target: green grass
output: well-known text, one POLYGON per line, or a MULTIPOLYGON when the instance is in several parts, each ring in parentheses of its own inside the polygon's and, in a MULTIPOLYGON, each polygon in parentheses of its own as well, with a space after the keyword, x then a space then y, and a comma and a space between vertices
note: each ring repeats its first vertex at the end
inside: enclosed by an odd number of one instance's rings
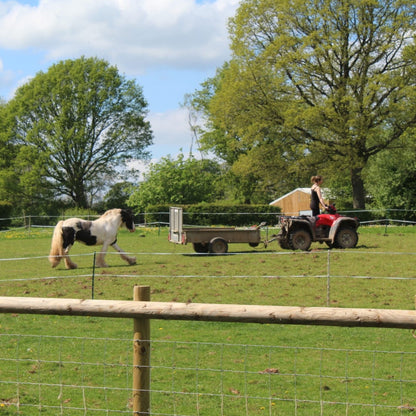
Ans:
MULTIPOLYGON (((154 413, 186 415, 208 415, 315 415, 393 415, 408 414, 416 404, 416 358, 412 333, 406 330, 193 322, 153 320, 152 325, 152 409, 154 413)), ((137 256, 137 264, 129 267, 115 254, 107 254, 108 269, 96 269, 94 279, 94 298, 132 300, 134 284, 150 285, 152 301, 161 301, 279 305, 325 306, 348 307, 414 309, 415 280, 416 230, 412 227, 388 227, 360 228, 360 240, 356 249, 327 251, 326 246, 314 243, 309 253, 282 251, 276 243, 254 249, 244 244, 229 245, 229 255, 196 255, 191 247, 168 243, 166 229, 141 229, 133 235, 123 230, 119 234, 119 245, 137 256)), ((131 382, 132 321, 116 319, 2 314, 0 320, 0 416, 17 414, 16 400, 19 395, 21 414, 84 415, 84 407, 128 413, 131 382)), ((70 253, 80 268, 66 271, 63 264, 52 270, 47 260, 52 230, 34 229, 0 233, 0 296, 92 298, 92 248, 76 244, 70 253)))

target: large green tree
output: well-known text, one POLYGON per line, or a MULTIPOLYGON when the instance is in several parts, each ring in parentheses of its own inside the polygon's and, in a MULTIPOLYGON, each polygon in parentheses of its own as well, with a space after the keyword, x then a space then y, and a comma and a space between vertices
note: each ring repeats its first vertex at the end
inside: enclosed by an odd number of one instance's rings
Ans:
POLYGON ((202 151, 211 151, 227 163, 229 167, 226 180, 229 190, 227 197, 239 203, 266 203, 302 184, 309 181, 307 170, 298 164, 298 160, 304 156, 304 148, 294 145, 281 135, 279 127, 264 119, 263 109, 254 103, 255 96, 243 89, 232 80, 237 66, 231 61, 218 70, 215 77, 207 80, 201 85, 201 89, 188 97, 190 103, 198 113, 203 116, 204 126, 197 129, 199 137, 198 143, 202 151), (248 118, 242 122, 244 117, 248 118))
POLYGON ((121 75, 116 67, 101 59, 83 57, 78 59, 62 61, 50 67, 47 72, 40 72, 27 83, 18 89, 14 97, 7 105, 12 122, 10 137, 14 144, 19 146, 18 165, 26 165, 31 172, 31 178, 44 178, 49 188, 54 190, 56 195, 69 197, 78 207, 87 207, 98 188, 110 183, 116 176, 116 168, 121 170, 128 159, 146 157, 145 148, 152 143, 152 134, 149 123, 145 120, 147 105, 141 88, 136 82, 121 75))
MULTIPOLYGON (((270 153, 270 160, 281 166, 280 174, 298 172, 302 164, 316 172, 316 167, 324 166, 339 169, 350 178, 354 208, 365 208, 365 193, 363 171, 371 157, 399 142, 402 136, 416 124, 416 51, 414 37, 416 22, 416 7, 413 0, 243 0, 235 16, 230 22, 232 59, 219 70, 215 78, 208 80, 194 96, 194 103, 207 119, 207 129, 200 139, 201 143, 234 165, 265 156, 259 149, 267 146, 276 153, 270 153)), ((265 164, 264 178, 271 163, 265 164)), ((261 165, 258 160, 253 166, 261 165)))

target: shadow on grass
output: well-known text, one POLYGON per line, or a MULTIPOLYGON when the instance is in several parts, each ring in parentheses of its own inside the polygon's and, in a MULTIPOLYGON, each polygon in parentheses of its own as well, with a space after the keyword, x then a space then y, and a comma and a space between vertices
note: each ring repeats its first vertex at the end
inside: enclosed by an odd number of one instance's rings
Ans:
POLYGON ((274 253, 277 251, 273 250, 265 250, 261 251, 251 250, 244 250, 242 251, 231 252, 223 253, 185 253, 181 254, 184 256, 193 257, 205 257, 226 256, 232 256, 240 254, 245 254, 266 253, 274 253))

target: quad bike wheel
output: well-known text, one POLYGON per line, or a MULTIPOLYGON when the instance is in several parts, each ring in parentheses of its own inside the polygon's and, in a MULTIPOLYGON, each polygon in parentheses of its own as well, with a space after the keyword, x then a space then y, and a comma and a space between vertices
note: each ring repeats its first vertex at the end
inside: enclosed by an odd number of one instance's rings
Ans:
POLYGON ((302 229, 298 229, 290 233, 289 238, 289 244, 291 249, 296 250, 300 250, 307 251, 310 247, 312 240, 310 233, 307 231, 302 229))
POLYGON ((283 238, 278 240, 279 246, 283 249, 291 249, 291 248, 287 239, 288 238, 283 238))
POLYGON ((345 228, 341 228, 337 233, 334 242, 334 247, 339 248, 351 248, 355 247, 358 241, 358 235, 356 231, 356 230, 347 227, 345 228))
POLYGON ((288 234, 286 230, 282 228, 277 235, 273 235, 272 237, 274 237, 277 239, 279 246, 283 249, 290 249, 288 234))

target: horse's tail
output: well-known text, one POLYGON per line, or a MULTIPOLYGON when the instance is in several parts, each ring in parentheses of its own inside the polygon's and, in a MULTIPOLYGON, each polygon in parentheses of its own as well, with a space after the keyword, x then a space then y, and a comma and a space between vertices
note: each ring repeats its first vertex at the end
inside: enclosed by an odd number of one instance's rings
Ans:
POLYGON ((51 244, 51 248, 49 256, 49 260, 52 266, 52 267, 56 267, 61 261, 61 257, 64 253, 63 246, 63 232, 62 234, 63 221, 61 220, 56 225, 54 230, 51 244))

